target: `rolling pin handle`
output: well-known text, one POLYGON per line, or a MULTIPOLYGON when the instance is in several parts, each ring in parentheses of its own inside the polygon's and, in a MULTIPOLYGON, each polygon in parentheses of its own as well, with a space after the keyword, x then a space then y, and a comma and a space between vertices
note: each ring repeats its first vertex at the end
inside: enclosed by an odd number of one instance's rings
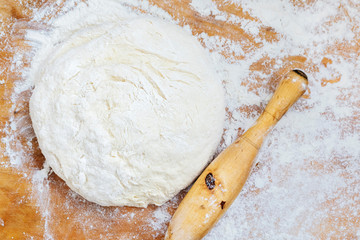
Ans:
POLYGON ((306 90, 308 84, 308 80, 306 74, 300 70, 294 69, 284 76, 264 111, 254 125, 221 153, 217 157, 203 172, 195 182, 192 187, 178 207, 169 225, 165 238, 165 240, 198 240, 205 236, 216 223, 232 203, 240 192, 250 172, 252 164, 260 147, 265 137, 286 112, 301 96, 306 90))

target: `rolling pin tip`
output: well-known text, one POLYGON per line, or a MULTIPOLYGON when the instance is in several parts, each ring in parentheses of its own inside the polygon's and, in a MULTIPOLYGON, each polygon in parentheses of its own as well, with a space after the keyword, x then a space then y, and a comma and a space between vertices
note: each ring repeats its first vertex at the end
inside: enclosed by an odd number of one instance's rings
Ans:
POLYGON ((301 70, 299 69, 295 69, 292 71, 306 79, 307 81, 308 79, 307 75, 301 70))

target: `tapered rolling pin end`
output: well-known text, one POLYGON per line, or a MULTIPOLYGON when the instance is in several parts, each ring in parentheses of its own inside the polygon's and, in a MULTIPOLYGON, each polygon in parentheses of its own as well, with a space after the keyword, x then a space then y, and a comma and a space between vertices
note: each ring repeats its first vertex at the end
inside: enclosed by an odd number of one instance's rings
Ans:
POLYGON ((298 69, 294 69, 293 72, 294 72, 306 79, 308 82, 308 78, 306 74, 302 71, 298 69))
POLYGON ((301 70, 299 69, 295 69, 291 71, 295 73, 298 75, 298 76, 302 78, 303 84, 302 86, 304 90, 304 93, 308 87, 308 79, 307 75, 301 70))

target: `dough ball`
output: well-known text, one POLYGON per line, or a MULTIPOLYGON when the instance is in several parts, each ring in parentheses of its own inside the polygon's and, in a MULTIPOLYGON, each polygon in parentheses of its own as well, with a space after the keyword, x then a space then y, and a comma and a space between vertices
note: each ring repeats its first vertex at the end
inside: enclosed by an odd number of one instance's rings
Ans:
POLYGON ((225 113, 223 88, 208 60, 204 50, 194 37, 188 34, 178 26, 150 18, 136 18, 118 22, 86 27, 74 33, 63 41, 58 42, 42 65, 36 72, 35 88, 30 101, 30 112, 33 125, 42 152, 54 172, 64 180, 71 189, 90 201, 106 206, 133 206, 144 207, 149 204, 162 205, 191 183, 200 173, 212 157, 222 135, 225 113))

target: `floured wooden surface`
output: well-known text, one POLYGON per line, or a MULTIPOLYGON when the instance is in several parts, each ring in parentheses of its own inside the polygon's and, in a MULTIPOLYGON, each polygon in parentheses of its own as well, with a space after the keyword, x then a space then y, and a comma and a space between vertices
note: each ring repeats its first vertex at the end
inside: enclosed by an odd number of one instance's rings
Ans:
MULTIPOLYGON (((126 2, 127 6, 140 13, 147 13, 176 22, 193 33, 211 53, 227 92, 228 116, 224 136, 219 151, 250 126, 259 114, 277 84, 279 77, 294 67, 301 67, 309 74, 310 89, 282 120, 264 145, 256 161, 252 175, 234 205, 206 239, 318 239, 337 238, 356 239, 360 237, 360 183, 360 167, 359 136, 360 132, 359 113, 360 65, 359 4, 348 1, 342 4, 328 3, 321 6, 322 1, 284 3, 276 2, 270 7, 260 1, 250 4, 232 1, 160 1, 126 2), (292 18, 297 20, 298 26, 289 24, 292 18), (325 12, 316 14, 316 10, 322 8, 325 12), (276 15, 282 21, 272 18, 276 15), (227 62, 220 57, 225 55, 227 62)), ((0 150, 0 239, 133 239, 162 239, 168 222, 185 192, 160 208, 150 206, 146 209, 102 207, 88 202, 72 192, 54 173, 43 181, 44 173, 40 171, 44 161, 33 133, 28 112, 28 102, 32 89, 22 81, 24 72, 31 62, 31 48, 24 39, 25 29, 48 30, 48 20, 72 7, 73 0, 51 5, 53 1, 0 1, 1 20, 0 103, 0 150), (40 18, 34 23, 34 17, 40 18)))

